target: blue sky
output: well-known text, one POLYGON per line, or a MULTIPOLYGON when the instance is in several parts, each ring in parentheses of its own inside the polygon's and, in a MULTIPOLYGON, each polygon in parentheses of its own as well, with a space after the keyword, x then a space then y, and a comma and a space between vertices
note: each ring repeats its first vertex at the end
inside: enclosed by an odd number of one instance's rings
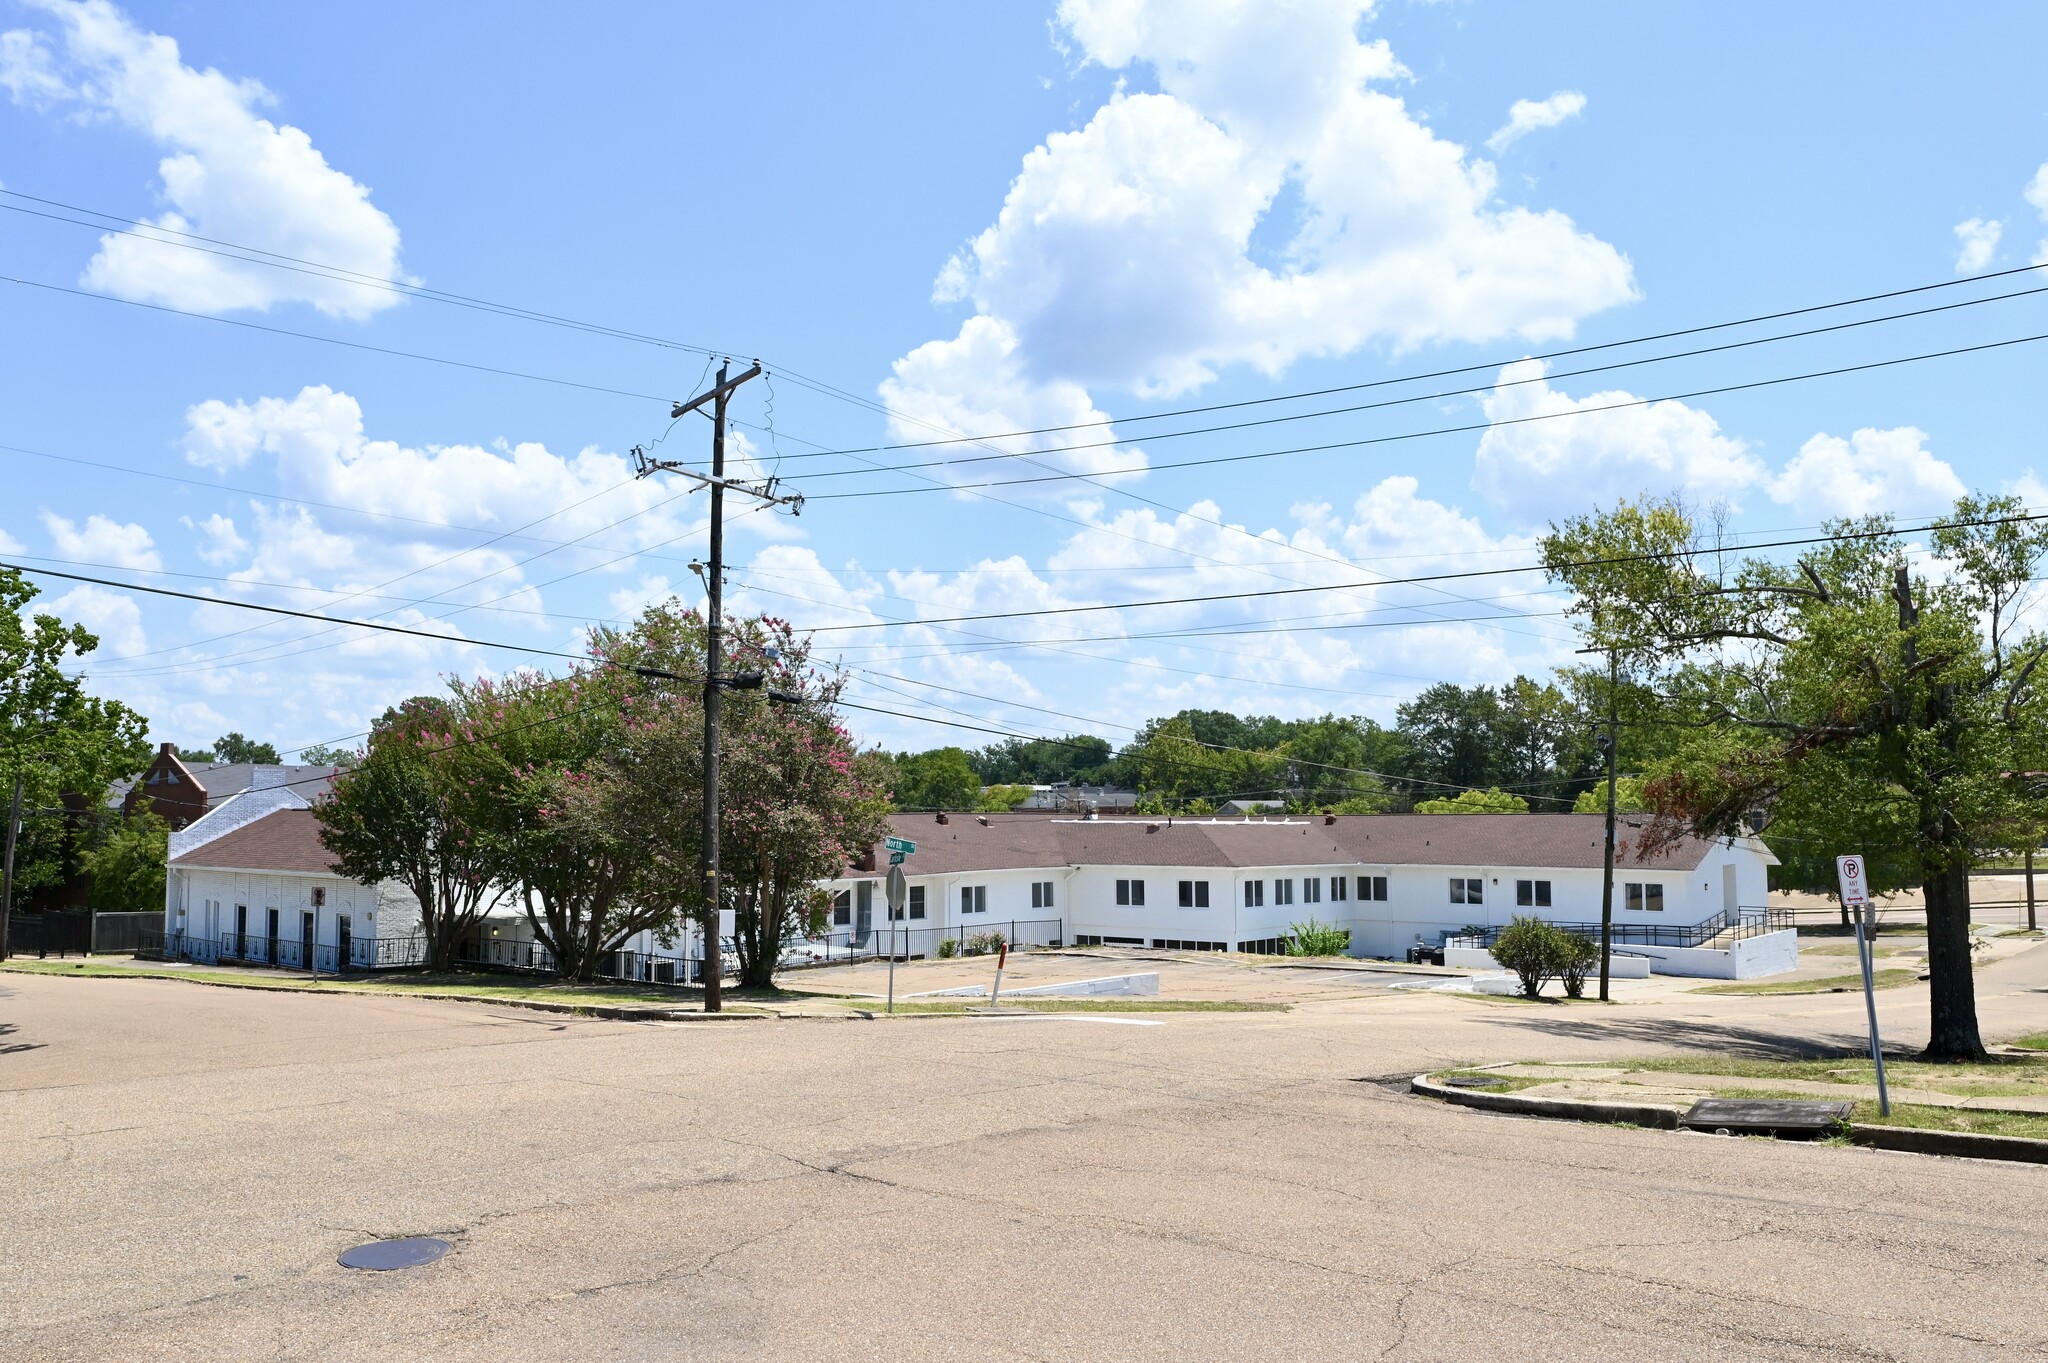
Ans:
MULTIPOLYGON (((1519 357, 1929 283, 1961 286, 1806 321, 1810 325, 2042 287, 2038 274, 1975 281, 2048 253, 2048 110, 2037 90, 2048 17, 2039 7, 1814 6, 1069 0, 1063 4, 757 8, 352 5, 344 19, 279 6, 0 2, 0 274, 0 410, 0 547, 15 562, 449 632, 450 642, 411 641, 46 580, 46 596, 104 633, 94 683, 151 714, 158 738, 198 744, 231 727, 291 747, 342 736, 439 675, 561 662, 474 643, 575 651, 580 629, 673 591, 694 600, 704 501, 673 483, 627 483, 626 449, 665 434, 666 400, 697 391, 708 357, 226 259, 28 215, 40 199, 767 363, 735 403, 743 454, 811 498, 802 517, 745 516, 729 536, 735 603, 819 627, 820 654, 848 661, 862 703, 1034 733, 1089 730, 1119 741, 1148 716, 1186 706, 1379 716, 1431 679, 1494 683, 1571 660, 1571 633, 1536 577, 1374 589, 1372 578, 1520 564, 1546 521, 1649 491, 1729 504, 1735 529, 1762 537, 1852 512, 1939 513, 1958 489, 2008 490, 2048 507, 2048 459, 2038 438, 2041 344, 1586 416, 1588 408, 2048 332, 2048 294, 1598 375, 1549 375, 1519 357), (1348 402, 1502 385, 1407 406, 1178 439, 1144 413, 1392 379, 1478 365, 1460 378, 1365 392, 1348 402), (1303 585, 1346 590, 1236 603, 873 630, 874 623, 1303 585), (644 395, 632 398, 353 349, 207 319, 254 324, 644 395), (1173 470, 1164 464, 1493 422, 1451 435, 1173 470), (905 451, 873 446, 1114 419, 1078 433, 905 451), (1016 457, 893 475, 871 466, 990 454, 1016 457), (1087 475, 964 493, 931 484, 1087 475)), ((983 741, 973 732, 860 713, 859 732, 894 747, 983 741)), ((661 450, 701 459, 706 435, 693 418, 661 450)))

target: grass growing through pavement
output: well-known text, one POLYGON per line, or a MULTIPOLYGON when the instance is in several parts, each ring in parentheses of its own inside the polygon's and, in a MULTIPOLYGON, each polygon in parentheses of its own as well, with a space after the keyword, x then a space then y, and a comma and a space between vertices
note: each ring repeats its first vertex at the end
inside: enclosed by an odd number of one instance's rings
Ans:
MULTIPOLYGON (((321 993, 473 998, 511 1002, 546 1002, 577 1006, 636 1004, 689 1008, 701 1000, 701 991, 625 985, 563 983, 467 974, 428 975, 418 974, 339 979, 273 972, 140 967, 87 961, 15 960, 0 965, 0 969, 25 973, 80 977, 168 979, 208 985, 321 993)), ((775 991, 764 993, 727 988, 725 997, 743 1002, 755 998, 802 997, 775 991)))
MULTIPOLYGON (((1144 998, 1049 998, 1041 996, 999 1000, 1000 1008, 1050 1013, 1265 1012, 1288 1012, 1289 1005, 1283 1003, 1216 1000, 1185 1000, 1144 998)), ((897 1014, 959 1014, 987 1006, 986 998, 964 997, 939 1000, 899 1000, 894 1007, 897 1014)), ((852 1009, 880 1013, 885 1007, 884 1000, 843 998, 834 1001, 852 1009)))
MULTIPOLYGON (((1887 1078, 1893 1086, 1974 1097, 2048 1096, 2048 1060, 2016 1057, 1975 1064, 1944 1064, 1887 1059, 1887 1078)), ((1736 1079, 1791 1079, 1850 1085, 1875 1085, 1874 1067, 1868 1059, 1770 1060, 1704 1057, 1665 1057, 1645 1060, 1599 1062, 1597 1067, 1642 1072, 1669 1072, 1736 1079)))
MULTIPOLYGON (((1847 992, 1863 988, 1860 973, 1803 980, 1715 985, 1701 987, 1688 992, 1709 995, 1790 995, 1847 992)), ((1875 989, 1888 989, 1912 983, 1918 977, 1915 971, 1897 968, 1888 968, 1875 971, 1873 981, 1875 989)))

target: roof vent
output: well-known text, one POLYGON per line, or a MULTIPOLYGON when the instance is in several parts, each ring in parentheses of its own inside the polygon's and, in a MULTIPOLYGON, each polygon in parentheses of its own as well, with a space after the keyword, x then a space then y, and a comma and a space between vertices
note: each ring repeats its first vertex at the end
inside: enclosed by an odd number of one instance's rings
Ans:
POLYGON ((987 815, 978 816, 978 822, 985 827, 991 826, 991 820, 987 815))
POLYGON ((1326 826, 1334 826, 1337 822, 1337 817, 1333 814, 1326 814, 1324 818, 1324 822, 1326 826))
POLYGON ((1149 823, 1146 828, 1147 834, 1153 834, 1159 831, 1160 825, 1156 823, 1149 823))
POLYGON ((938 812, 935 817, 935 823, 942 825, 950 824, 949 815, 945 812, 938 812))

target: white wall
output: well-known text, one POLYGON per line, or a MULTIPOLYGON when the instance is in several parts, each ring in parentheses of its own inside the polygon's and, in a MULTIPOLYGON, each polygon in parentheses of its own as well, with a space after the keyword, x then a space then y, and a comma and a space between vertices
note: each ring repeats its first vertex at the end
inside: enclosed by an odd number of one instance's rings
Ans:
POLYGON ((167 874, 165 932, 184 934, 196 954, 217 952, 221 939, 236 930, 236 905, 247 906, 246 932, 253 940, 267 937, 269 909, 279 910, 278 935, 282 941, 299 942, 303 912, 315 913, 315 941, 325 947, 337 942, 339 917, 349 916, 352 939, 413 936, 420 930, 419 904, 409 890, 393 881, 373 886, 332 876, 307 873, 257 873, 174 866, 167 874), (325 904, 315 910, 311 900, 314 888, 324 889, 325 904))

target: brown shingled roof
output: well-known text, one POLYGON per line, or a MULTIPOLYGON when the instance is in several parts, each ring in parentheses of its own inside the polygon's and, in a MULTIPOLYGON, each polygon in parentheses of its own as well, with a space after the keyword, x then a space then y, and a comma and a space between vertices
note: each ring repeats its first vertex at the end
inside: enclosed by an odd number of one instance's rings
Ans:
MULTIPOLYGON (((1066 819, 1032 815, 953 815, 941 826, 930 815, 893 815, 893 832, 919 846, 905 867, 916 875, 1080 865, 1185 866, 1232 867, 1359 864, 1576 868, 1597 868, 1603 863, 1603 816, 1567 814, 1485 815, 1339 815, 1333 824, 1314 814, 1267 820, 1066 819)), ((1617 866, 1683 871, 1697 866, 1709 849, 1709 842, 1687 837, 1657 856, 1639 860, 1633 848, 1640 831, 1625 818, 1618 827, 1617 866)))
POLYGON ((172 859, 171 865, 245 870, 337 874, 332 864, 332 854, 321 845, 318 835, 319 825, 312 811, 303 809, 286 809, 273 812, 172 859))

